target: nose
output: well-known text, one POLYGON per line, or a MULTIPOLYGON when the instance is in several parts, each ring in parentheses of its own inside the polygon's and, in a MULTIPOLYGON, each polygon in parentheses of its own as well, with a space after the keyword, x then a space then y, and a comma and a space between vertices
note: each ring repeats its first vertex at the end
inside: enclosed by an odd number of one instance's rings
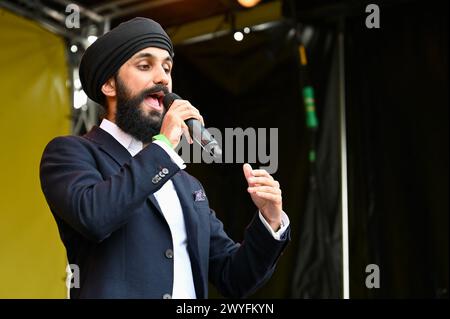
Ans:
POLYGON ((166 86, 169 84, 170 80, 170 76, 165 70, 162 66, 159 67, 154 69, 155 74, 154 75, 153 82, 156 84, 161 84, 166 86))

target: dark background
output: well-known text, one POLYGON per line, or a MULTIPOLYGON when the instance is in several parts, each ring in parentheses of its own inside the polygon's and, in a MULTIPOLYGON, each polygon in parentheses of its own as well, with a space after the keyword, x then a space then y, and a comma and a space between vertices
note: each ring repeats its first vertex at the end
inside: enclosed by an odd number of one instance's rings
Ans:
POLYGON ((359 17, 348 18, 346 27, 347 39, 346 46, 349 160, 350 202, 351 285, 354 296, 393 298, 448 297, 448 140, 448 2, 430 2, 416 1, 403 5, 390 7, 382 11, 382 29, 369 32, 360 27, 362 22, 359 17), (366 290, 361 284, 364 266, 370 263, 378 263, 381 273, 381 289, 366 290))
MULTIPOLYGON (((282 184, 284 208, 291 220, 292 240, 273 277, 254 297, 342 298, 340 235, 339 146, 337 51, 336 38, 342 21, 345 40, 345 75, 348 151, 350 254, 350 292, 352 298, 427 298, 448 297, 448 3, 443 1, 395 1, 379 3, 381 14, 381 29, 365 28, 365 2, 348 1, 344 7, 325 1, 323 5, 310 3, 305 7, 295 3, 298 20, 314 29, 314 37, 307 46, 309 62, 308 77, 315 88, 317 113, 320 125, 317 134, 318 163, 313 169, 309 164, 307 155, 311 134, 306 130, 301 91, 305 76, 299 69, 297 41, 288 35, 293 24, 288 21, 268 30, 252 33, 239 44, 229 36, 201 43, 176 47, 174 75, 174 91, 187 98, 201 110, 208 126, 220 128, 231 127, 277 127, 279 131, 279 168, 274 177, 282 184), (366 289, 366 265, 373 263, 380 267, 381 285, 380 289, 366 289), (309 191, 311 174, 317 177, 320 196, 309 191), (303 278, 300 283, 293 278, 303 278)), ((187 169, 204 184, 212 206, 223 221, 228 232, 234 239, 241 240, 245 227, 255 212, 246 190, 241 164, 190 164, 187 169)), ((291 7, 285 3, 286 16, 292 19, 291 7)))

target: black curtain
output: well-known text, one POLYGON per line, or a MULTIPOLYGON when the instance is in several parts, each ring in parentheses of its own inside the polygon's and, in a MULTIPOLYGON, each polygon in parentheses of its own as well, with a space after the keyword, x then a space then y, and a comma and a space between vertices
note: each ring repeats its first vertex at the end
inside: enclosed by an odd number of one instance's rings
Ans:
POLYGON ((292 298, 342 298, 342 233, 340 207, 340 192, 339 175, 340 171, 339 156, 339 91, 338 52, 337 33, 335 24, 304 25, 302 35, 309 34, 308 41, 304 43, 307 52, 308 66, 300 75, 302 85, 311 84, 315 92, 316 108, 319 125, 317 130, 309 130, 311 149, 315 149, 316 159, 309 165, 309 180, 307 200, 305 208, 302 212, 299 224, 299 243, 292 285, 292 298))
POLYGON ((412 1, 380 6, 381 29, 367 29, 364 24, 366 13, 347 19, 345 32, 346 40, 346 86, 348 125, 349 203, 351 297, 362 298, 431 298, 448 296, 448 66, 448 1, 412 1), (367 264, 378 264, 380 271, 380 289, 369 289, 365 287, 366 269, 367 264))

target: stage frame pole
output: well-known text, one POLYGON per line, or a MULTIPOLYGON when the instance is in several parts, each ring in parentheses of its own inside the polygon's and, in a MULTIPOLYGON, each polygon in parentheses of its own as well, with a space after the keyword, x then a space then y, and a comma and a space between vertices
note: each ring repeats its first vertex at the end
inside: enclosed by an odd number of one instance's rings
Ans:
POLYGON ((345 90, 345 38, 344 32, 345 17, 341 17, 338 23, 338 51, 339 73, 339 111, 340 159, 341 200, 342 232, 342 265, 343 287, 343 299, 350 299, 349 274, 349 246, 348 223, 348 190, 347 157, 346 115, 345 90))

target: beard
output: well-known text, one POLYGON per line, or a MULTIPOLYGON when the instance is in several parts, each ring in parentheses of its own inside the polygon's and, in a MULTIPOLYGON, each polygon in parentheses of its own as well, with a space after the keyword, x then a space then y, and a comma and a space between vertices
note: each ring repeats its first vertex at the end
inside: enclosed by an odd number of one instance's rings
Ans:
POLYGON ((165 95, 169 93, 168 87, 158 84, 148 89, 143 90, 134 96, 132 96, 128 88, 118 75, 116 77, 117 101, 116 124, 125 132, 131 135, 145 144, 152 142, 152 137, 160 133, 162 121, 167 110, 164 107, 161 113, 155 110, 147 112, 143 109, 142 104, 148 95, 162 91, 165 95))

